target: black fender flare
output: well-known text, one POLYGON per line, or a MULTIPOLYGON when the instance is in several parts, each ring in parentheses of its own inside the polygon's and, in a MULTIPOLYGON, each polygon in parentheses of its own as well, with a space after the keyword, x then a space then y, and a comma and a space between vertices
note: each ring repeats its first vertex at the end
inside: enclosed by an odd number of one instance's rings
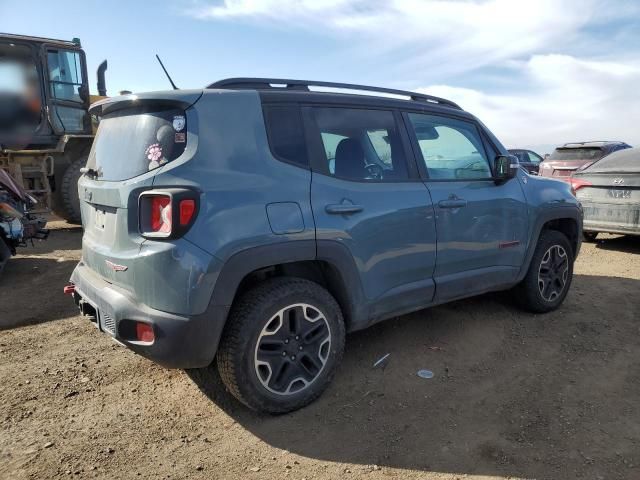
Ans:
POLYGON ((241 282, 246 276, 255 271, 277 265, 305 261, 316 261, 328 264, 331 268, 331 272, 322 272, 328 275, 329 289, 343 309, 348 330, 362 328, 368 319, 368 302, 365 301, 359 273, 354 259, 347 247, 337 241, 325 240, 294 240, 244 249, 232 255, 224 264, 219 274, 211 297, 210 306, 231 306, 241 282))
POLYGON ((526 253, 524 262, 518 275, 517 282, 521 282, 528 270, 544 225, 553 220, 562 220, 569 219, 575 221, 577 226, 577 235, 575 256, 577 257, 580 249, 582 238, 582 229, 583 215, 580 207, 573 204, 567 205, 560 205, 549 208, 541 209, 538 215, 530 236, 530 241, 526 253))

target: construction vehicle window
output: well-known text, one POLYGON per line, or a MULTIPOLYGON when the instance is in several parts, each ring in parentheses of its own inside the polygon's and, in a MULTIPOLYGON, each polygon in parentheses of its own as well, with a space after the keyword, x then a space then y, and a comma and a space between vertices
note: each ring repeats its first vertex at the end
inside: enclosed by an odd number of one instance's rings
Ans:
POLYGON ((48 65, 51 94, 54 99, 81 102, 80 89, 84 81, 82 74, 82 67, 80 53, 78 52, 66 50, 48 50, 48 65))

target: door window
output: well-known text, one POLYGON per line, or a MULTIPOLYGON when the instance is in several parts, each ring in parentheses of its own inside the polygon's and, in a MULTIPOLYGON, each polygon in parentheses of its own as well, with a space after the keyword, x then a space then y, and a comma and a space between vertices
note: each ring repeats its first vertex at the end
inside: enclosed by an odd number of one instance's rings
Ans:
POLYGON ((313 115, 322 143, 322 151, 318 153, 320 159, 318 167, 322 173, 354 181, 395 181, 408 179, 406 160, 394 114, 390 111, 342 108, 312 108, 313 115))
POLYGON ((54 99, 81 102, 80 89, 83 84, 83 79, 81 58, 79 52, 66 50, 49 50, 47 56, 51 94, 54 99))
POLYGON ((428 174, 430 179, 438 180, 473 179, 487 179, 492 177, 491 170, 480 134, 473 123, 439 116, 409 113, 408 116, 413 127, 428 174))

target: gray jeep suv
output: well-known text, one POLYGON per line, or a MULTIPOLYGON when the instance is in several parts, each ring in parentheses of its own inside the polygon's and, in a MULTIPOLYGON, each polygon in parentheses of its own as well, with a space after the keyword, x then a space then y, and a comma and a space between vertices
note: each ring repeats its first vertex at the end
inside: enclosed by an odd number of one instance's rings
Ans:
POLYGON ((275 79, 228 79, 203 89, 129 95, 98 102, 90 111, 102 120, 79 186, 84 231, 82 257, 65 290, 100 330, 134 351, 164 366, 178 368, 217 368, 231 393, 252 409, 274 413, 296 410, 318 397, 332 379, 343 353, 346 334, 390 317, 490 291, 510 289, 523 307, 536 313, 556 309, 567 295, 582 236, 582 211, 568 184, 528 175, 482 123, 451 101, 416 93, 355 85, 275 79), (312 91, 312 87, 332 87, 332 92, 312 91), (345 93, 352 89, 369 94, 345 93))

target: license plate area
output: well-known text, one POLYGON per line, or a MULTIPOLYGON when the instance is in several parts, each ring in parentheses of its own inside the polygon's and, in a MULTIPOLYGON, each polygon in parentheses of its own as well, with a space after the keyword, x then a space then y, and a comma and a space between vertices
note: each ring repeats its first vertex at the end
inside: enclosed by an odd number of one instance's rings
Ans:
POLYGON ((609 188, 607 191, 607 195, 609 198, 620 199, 631 199, 632 194, 632 190, 631 189, 609 188))

